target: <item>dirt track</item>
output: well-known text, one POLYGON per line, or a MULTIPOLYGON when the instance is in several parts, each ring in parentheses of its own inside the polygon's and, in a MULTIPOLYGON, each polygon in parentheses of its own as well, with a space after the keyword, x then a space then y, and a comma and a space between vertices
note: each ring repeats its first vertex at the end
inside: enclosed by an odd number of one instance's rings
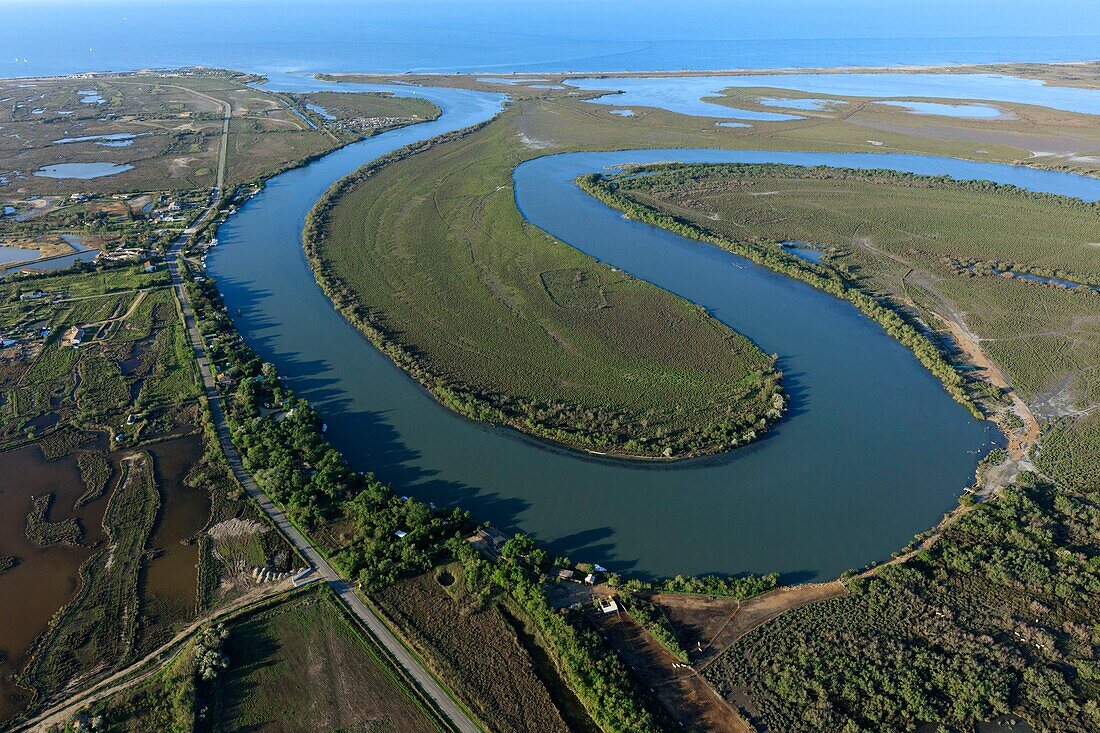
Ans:
POLYGON ((246 593, 228 605, 214 613, 192 622, 163 645, 136 662, 111 675, 82 693, 73 696, 49 708, 25 722, 14 726, 10 731, 45 731, 62 726, 80 710, 112 695, 138 685, 162 669, 164 665, 179 652, 184 642, 204 626, 278 594, 289 590, 294 587, 289 579, 278 583, 260 586, 246 593))

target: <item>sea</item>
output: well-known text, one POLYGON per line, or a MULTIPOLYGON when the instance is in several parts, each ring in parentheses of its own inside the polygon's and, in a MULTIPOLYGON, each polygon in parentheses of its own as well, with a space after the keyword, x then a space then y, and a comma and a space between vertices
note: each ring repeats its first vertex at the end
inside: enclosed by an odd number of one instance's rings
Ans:
POLYGON ((837 0, 540 0, 322 0, 307 2, 300 0, 0 0, 0 77, 16 77, 200 65, 227 67, 259 72, 460 72, 464 73, 580 71, 590 72, 805 67, 933 65, 1014 61, 1057 62, 1100 59, 1100 3, 1095 0, 837 0))

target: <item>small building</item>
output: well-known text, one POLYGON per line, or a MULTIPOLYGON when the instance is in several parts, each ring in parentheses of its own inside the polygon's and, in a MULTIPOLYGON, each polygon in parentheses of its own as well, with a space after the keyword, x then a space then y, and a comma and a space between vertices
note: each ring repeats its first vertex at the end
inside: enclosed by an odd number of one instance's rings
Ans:
POLYGON ((618 613, 619 607, 615 599, 610 597, 605 597, 599 599, 599 609, 605 614, 618 613))
POLYGON ((492 527, 487 527, 479 530, 477 534, 478 538, 488 544, 490 547, 499 549, 510 539, 500 531, 492 527))
POLYGON ((402 530, 398 530, 394 532, 395 536, 399 539, 404 538, 407 534, 408 533, 402 530))
POLYGON ((26 293, 20 295, 20 301, 25 301, 36 300, 47 297, 48 294, 46 292, 39 290, 34 291, 26 293))
POLYGON ((575 581, 574 571, 569 569, 557 568, 553 568, 551 572, 558 580, 565 581, 575 581))
POLYGON ((596 575, 591 573, 587 574, 584 580, 585 584, 590 586, 595 585, 596 581, 596 575))
POLYGON ((143 264, 143 268, 144 272, 149 273, 156 271, 156 265, 147 259, 143 264))
POLYGON ((85 337, 85 333, 84 329, 77 326, 71 326, 65 333, 63 337, 63 343, 73 346, 79 346, 83 341, 85 337))

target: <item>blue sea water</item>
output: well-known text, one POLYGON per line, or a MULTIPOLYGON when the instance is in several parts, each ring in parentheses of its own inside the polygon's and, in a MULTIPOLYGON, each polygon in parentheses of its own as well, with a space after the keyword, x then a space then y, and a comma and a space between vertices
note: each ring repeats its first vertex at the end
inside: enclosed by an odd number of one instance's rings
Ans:
POLYGON ((713 69, 980 63, 1012 60, 1064 61, 1100 58, 1100 4, 1092 0, 1051 0, 1043 3, 1018 0, 776 0, 766 3, 741 0, 698 0, 689 3, 660 0, 541 0, 375 0, 367 3, 348 0, 187 0, 163 1, 0 0, 0 76, 23 76, 202 64, 260 71, 350 71, 387 72, 424 71, 501 72, 713 69))

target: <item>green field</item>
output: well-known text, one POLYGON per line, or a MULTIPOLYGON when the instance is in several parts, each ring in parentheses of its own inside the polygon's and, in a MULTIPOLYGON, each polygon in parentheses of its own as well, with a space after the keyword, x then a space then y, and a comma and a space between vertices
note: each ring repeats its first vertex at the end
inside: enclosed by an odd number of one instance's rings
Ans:
MULTIPOLYGON (((529 650, 524 648, 522 624, 496 599, 488 601, 476 597, 467 590, 461 566, 453 564, 397 583, 374 595, 387 616, 394 621, 442 680, 495 732, 524 730, 552 732, 569 730, 529 650)), ((556 674, 550 669, 550 681, 560 687, 556 674)))
POLYGON ((344 613, 326 589, 295 598, 275 607, 243 618, 229 625, 229 636, 224 648, 230 664, 219 676, 210 695, 208 716, 196 729, 200 731, 315 731, 322 733, 353 731, 360 733, 417 733, 439 729, 434 717, 378 655, 377 647, 344 617, 344 613))
POLYGON ((774 420, 779 386, 772 359, 746 340, 696 308, 660 290, 602 265, 524 224, 511 195, 511 169, 531 154, 516 137, 517 114, 510 112, 481 131, 385 167, 341 197, 320 223, 327 233, 319 247, 318 271, 336 299, 386 351, 448 406, 473 417, 510 424, 525 431, 583 448, 635 455, 680 457, 729 449, 774 420))

